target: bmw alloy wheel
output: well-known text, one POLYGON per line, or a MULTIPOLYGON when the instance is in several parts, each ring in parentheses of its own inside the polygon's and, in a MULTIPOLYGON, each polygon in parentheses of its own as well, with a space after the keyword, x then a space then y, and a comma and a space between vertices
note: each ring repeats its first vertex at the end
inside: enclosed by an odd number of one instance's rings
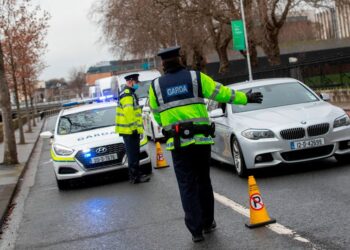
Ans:
POLYGON ((237 140, 235 136, 232 141, 232 151, 234 163, 235 168, 237 173, 240 177, 244 177, 247 175, 247 171, 243 156, 238 140, 237 140))

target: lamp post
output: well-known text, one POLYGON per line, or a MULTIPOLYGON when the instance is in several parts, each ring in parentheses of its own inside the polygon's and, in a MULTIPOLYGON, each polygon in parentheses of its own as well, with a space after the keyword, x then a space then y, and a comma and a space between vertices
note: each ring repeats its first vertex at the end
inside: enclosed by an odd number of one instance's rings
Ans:
POLYGON ((251 66, 250 57, 249 47, 248 40, 246 25, 245 18, 245 14, 244 9, 243 0, 240 0, 240 5, 242 18, 244 30, 245 43, 246 47, 246 51, 247 63, 248 67, 249 81, 252 81, 253 79, 251 66))

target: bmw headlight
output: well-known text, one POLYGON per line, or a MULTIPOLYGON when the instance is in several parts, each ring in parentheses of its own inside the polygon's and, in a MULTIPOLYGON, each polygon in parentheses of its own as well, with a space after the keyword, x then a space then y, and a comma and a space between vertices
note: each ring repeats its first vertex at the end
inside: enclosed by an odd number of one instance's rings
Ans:
POLYGON ((342 126, 346 126, 350 125, 350 119, 348 115, 346 114, 342 116, 335 119, 334 121, 333 128, 341 127, 342 126))
POLYGON ((243 131, 242 134, 244 137, 252 140, 256 140, 269 138, 273 138, 275 137, 274 133, 270 130, 266 129, 250 129, 243 131))
POLYGON ((71 155, 74 151, 74 150, 64 146, 58 144, 54 144, 53 147, 54 150, 56 155, 67 156, 67 155, 71 155))

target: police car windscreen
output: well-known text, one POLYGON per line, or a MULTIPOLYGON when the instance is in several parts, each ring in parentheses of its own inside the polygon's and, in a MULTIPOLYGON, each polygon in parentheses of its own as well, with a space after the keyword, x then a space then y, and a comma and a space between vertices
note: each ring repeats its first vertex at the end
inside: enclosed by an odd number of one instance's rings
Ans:
POLYGON ((112 126, 115 126, 115 116, 116 114, 115 107, 109 107, 107 108, 95 109, 67 115, 61 116, 59 120, 58 129, 57 134, 62 135, 76 133, 95 129, 112 126))
POLYGON ((140 98, 143 98, 148 97, 148 92, 150 87, 151 81, 143 81, 139 83, 139 88, 135 91, 136 95, 140 98))
MULTIPOLYGON (((263 95, 263 102, 260 104, 249 103, 248 105, 232 105, 232 109, 234 113, 245 112, 247 111, 258 110, 277 107, 297 104, 304 103, 319 101, 318 97, 298 82, 291 82, 289 83, 284 83, 268 85, 252 88, 253 92, 261 92, 263 95)), ((247 92, 251 89, 240 89, 239 91, 247 92)))

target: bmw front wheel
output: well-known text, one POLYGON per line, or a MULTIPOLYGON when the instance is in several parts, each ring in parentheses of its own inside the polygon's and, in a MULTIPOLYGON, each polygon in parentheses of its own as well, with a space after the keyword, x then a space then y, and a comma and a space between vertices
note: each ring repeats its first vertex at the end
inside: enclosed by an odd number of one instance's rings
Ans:
POLYGON ((238 141, 236 137, 233 137, 231 144, 232 150, 232 154, 236 171, 239 177, 246 177, 248 173, 243 156, 241 148, 238 141))

